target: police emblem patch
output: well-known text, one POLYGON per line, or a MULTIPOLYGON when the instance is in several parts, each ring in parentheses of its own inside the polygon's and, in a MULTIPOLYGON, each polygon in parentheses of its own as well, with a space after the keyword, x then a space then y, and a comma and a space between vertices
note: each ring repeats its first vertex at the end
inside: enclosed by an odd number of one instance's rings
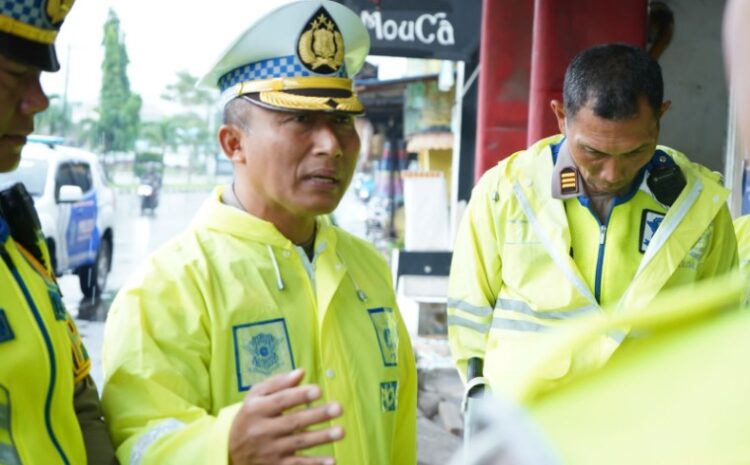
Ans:
POLYGON ((666 215, 655 211, 644 209, 642 213, 639 241, 639 251, 644 254, 663 219, 666 215))
POLYGON ((375 331, 382 357, 385 366, 396 366, 398 358, 398 344, 399 340, 398 329, 395 316, 392 308, 386 307, 368 309, 368 311, 375 331))
POLYGON ((308 22, 298 40, 297 52, 301 63, 309 70, 318 74, 331 74, 337 72, 344 62, 344 42, 343 37, 336 23, 326 9, 321 6, 308 22))
POLYGON ((283 318, 233 326, 235 362, 238 390, 243 391, 249 390, 252 386, 274 375, 290 371, 295 368, 295 364, 285 321, 283 318))
POLYGON ((1 307, 0 310, 0 343, 8 341, 13 340, 15 337, 5 312, 1 307))
POLYGON ((384 412, 389 412, 397 410, 398 388, 398 381, 389 381, 380 383, 380 388, 381 410, 384 412))

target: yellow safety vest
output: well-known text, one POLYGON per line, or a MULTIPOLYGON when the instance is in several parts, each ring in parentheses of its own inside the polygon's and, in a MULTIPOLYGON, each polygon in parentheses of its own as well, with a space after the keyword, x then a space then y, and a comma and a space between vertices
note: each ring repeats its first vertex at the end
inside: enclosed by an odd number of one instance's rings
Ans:
POLYGON ((152 256, 142 271, 121 290, 110 309, 105 331, 103 406, 122 465, 226 464, 228 459, 228 436, 233 419, 249 389, 270 376, 300 367, 307 369, 303 383, 320 384, 324 400, 341 402, 344 414, 330 424, 343 426, 347 434, 342 441, 305 452, 310 455, 333 455, 340 464, 395 465, 416 463, 416 374, 414 357, 405 327, 398 312, 387 265, 373 247, 319 218, 313 263, 271 224, 220 202, 221 188, 201 208, 192 227, 152 256))
MULTIPOLYGON (((449 338, 453 356, 463 376, 469 357, 485 358, 484 372, 495 389, 502 389, 504 380, 534 357, 550 333, 585 315, 602 315, 602 304, 611 304, 615 308, 638 308, 648 304, 661 290, 723 274, 737 265, 737 253, 735 235, 725 201, 729 193, 708 170, 688 161, 683 154, 661 145, 657 150, 673 159, 685 175, 687 184, 674 204, 668 209, 654 200, 644 180, 633 193, 612 209, 606 230, 578 198, 559 200, 551 197, 552 145, 560 142, 563 136, 554 136, 508 158, 486 173, 475 188, 456 240, 450 277, 448 311, 449 338)), ((565 357, 543 375, 555 379, 568 369, 565 357)), ((615 334, 601 350, 603 358, 616 347, 622 336, 615 334)))
POLYGON ((57 286, 44 268, 12 241, 6 221, 0 218, 0 464, 60 464, 75 465, 87 463, 83 439, 74 408, 74 385, 88 375, 90 365, 74 323, 63 306, 57 286))

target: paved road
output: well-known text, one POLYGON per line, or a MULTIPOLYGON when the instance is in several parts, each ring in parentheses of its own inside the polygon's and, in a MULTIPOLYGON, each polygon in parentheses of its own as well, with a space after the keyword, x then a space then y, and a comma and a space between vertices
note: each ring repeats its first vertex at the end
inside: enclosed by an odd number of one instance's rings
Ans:
MULTIPOLYGON (((64 301, 71 314, 76 315, 78 325, 92 360, 92 374, 98 386, 102 386, 101 355, 104 322, 112 300, 119 289, 150 253, 183 230, 189 223, 209 192, 191 192, 175 193, 163 192, 156 213, 151 216, 141 216, 137 197, 133 194, 120 194, 117 199, 114 253, 112 270, 108 279, 107 286, 100 301, 94 302, 84 299, 79 288, 77 275, 66 275, 59 279, 64 301)), ((365 209, 353 195, 346 195, 335 215, 340 226, 360 236, 364 235, 364 221, 365 209)))

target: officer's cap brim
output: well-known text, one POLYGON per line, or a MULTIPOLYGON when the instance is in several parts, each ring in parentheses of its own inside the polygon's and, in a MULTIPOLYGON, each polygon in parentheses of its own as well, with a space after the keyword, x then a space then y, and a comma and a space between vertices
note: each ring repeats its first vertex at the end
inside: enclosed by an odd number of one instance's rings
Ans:
POLYGON ((44 71, 54 72, 59 70, 60 66, 54 45, 41 43, 27 40, 11 34, 0 31, 0 54, 11 60, 21 64, 34 67, 44 71))

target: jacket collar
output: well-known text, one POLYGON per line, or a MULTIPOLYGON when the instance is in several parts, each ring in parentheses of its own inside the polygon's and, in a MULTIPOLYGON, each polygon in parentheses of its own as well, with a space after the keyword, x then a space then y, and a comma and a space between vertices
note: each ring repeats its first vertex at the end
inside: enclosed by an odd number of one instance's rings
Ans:
MULTIPOLYGON (((296 246, 280 232, 274 224, 229 205, 222 203, 221 198, 227 186, 217 186, 200 208, 194 220, 194 225, 227 233, 240 238, 290 250, 296 246)), ((316 255, 323 249, 334 246, 336 241, 335 232, 328 217, 322 214, 317 220, 316 246, 315 244, 316 255)))

